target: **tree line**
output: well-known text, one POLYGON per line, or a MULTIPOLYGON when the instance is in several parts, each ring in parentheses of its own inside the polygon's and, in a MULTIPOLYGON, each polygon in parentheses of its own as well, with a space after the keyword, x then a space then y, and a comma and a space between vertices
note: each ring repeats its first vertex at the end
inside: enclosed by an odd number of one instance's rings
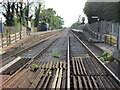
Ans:
POLYGON ((92 23, 98 21, 97 19, 96 21, 91 17, 96 16, 99 18, 99 21, 104 20, 109 21, 118 22, 118 15, 119 11, 118 13, 118 7, 120 3, 116 2, 86 2, 84 9, 84 12, 88 18, 88 23, 92 23))
POLYGON ((40 23, 44 22, 49 24, 50 28, 53 29, 61 29, 63 24, 64 24, 63 18, 62 18, 58 15, 57 15, 55 10, 52 8, 45 9, 43 3, 41 3, 41 2, 34 5, 34 2, 28 3, 29 2, 25 3, 21 1, 19 2, 15 1, 17 2, 12 2, 6 1, 8 2, 3 3, 3 5, 5 12, 2 13, 6 20, 5 23, 6 26, 18 26, 22 25, 26 27, 28 26, 28 22, 29 20, 32 24, 32 26, 36 27, 40 27, 40 23), (34 10, 32 10, 32 7, 34 7, 34 10))

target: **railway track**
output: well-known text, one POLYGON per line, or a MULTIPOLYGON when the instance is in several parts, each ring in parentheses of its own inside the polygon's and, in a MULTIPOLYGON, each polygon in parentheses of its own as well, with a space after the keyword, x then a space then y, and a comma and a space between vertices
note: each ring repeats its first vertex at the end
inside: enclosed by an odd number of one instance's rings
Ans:
POLYGON ((120 89, 120 80, 116 77, 114 73, 110 72, 112 71, 108 69, 97 57, 81 40, 73 33, 72 34, 70 37, 70 66, 71 64, 70 69, 70 88, 75 89, 75 88, 78 89, 120 89), (73 43, 76 42, 75 44, 73 43), (73 46, 74 44, 74 48, 73 46), (78 49, 79 48, 81 49, 78 49))
POLYGON ((67 37, 65 37, 67 33, 68 32, 63 32, 60 36, 55 39, 48 45, 40 52, 26 64, 21 68, 20 69, 20 70, 15 73, 2 84, 2 88, 37 88, 35 89, 42 88, 66 88, 66 76, 67 66, 66 62, 67 44, 67 37), (59 51, 59 53, 56 53, 61 57, 57 58, 56 58, 51 57, 51 56, 55 53, 59 51), (32 69, 35 68, 31 65, 37 65, 39 68, 35 71, 32 69), (52 58, 48 60, 48 59, 47 56, 52 58), (66 50, 61 50, 61 48, 63 48, 66 50), (64 54, 64 57, 61 56, 64 54), (52 51, 50 50, 53 49, 52 51))
POLYGON ((11 56, 19 51, 21 51, 28 47, 30 47, 36 43, 46 38, 56 34, 62 31, 62 30, 58 31, 48 32, 45 33, 33 35, 29 38, 24 41, 21 42, 16 45, 16 46, 5 53, 1 55, 3 61, 3 59, 6 59, 6 57, 10 57, 11 56))
MULTIPOLYGON (((55 38, 50 41, 50 43, 46 45, 44 49, 43 49, 38 53, 27 63, 15 73, 11 76, 4 82, 1 85, 2 88, 19 88, 24 89, 22 88, 40 89, 44 89, 42 88, 49 89, 53 88, 56 89, 103 89, 116 89, 116 90, 120 89, 120 82, 118 78, 105 66, 89 48, 73 33, 70 31, 64 31, 60 36, 55 38)), ((29 52, 27 56, 28 58, 29 54, 29 52)))
MULTIPOLYGON (((100 58, 101 57, 103 57, 103 53, 105 51, 101 49, 94 44, 96 43, 91 42, 88 38, 87 39, 85 35, 86 35, 84 31, 80 31, 79 29, 80 32, 73 31, 86 45, 90 48, 92 52, 96 54, 96 56, 100 58)), ((109 61, 111 62, 107 61, 102 62, 113 72, 114 72, 114 74, 118 77, 119 77, 118 68, 118 60, 117 59, 113 57, 113 60, 109 61), (116 60, 115 62, 113 61, 116 60)))
POLYGON ((28 47, 20 51, 19 51, 16 53, 2 60, 1 61, 0 68, 1 66, 0 70, 0 73, 4 75, 12 75, 14 73, 21 67, 31 59, 41 50, 48 44, 52 41, 53 38, 57 36, 61 33, 63 32, 60 32, 56 34, 46 38, 36 43, 35 43, 28 47))

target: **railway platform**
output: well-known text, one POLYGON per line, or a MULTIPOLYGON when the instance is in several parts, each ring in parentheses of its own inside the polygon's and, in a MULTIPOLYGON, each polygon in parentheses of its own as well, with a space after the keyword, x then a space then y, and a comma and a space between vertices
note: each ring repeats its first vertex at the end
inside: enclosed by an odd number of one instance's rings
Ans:
MULTIPOLYGON (((99 42, 100 43, 94 43, 96 46, 110 54, 112 54, 114 58, 119 59, 118 56, 118 51, 116 46, 111 46, 108 44, 103 43, 99 42)), ((97 41, 97 39, 96 39, 87 32, 85 30, 83 33, 86 38, 90 41, 92 40, 97 41)))

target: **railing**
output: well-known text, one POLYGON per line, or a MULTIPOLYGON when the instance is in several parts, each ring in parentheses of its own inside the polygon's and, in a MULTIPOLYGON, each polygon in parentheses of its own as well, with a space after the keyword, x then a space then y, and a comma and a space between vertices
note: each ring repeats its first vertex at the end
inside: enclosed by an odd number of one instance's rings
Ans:
POLYGON ((21 39, 25 37, 26 35, 27 34, 23 31, 21 31, 21 32, 10 35, 4 38, 1 38, 0 41, 0 48, 6 47, 7 46, 15 42, 16 42, 21 39))
POLYGON ((103 34, 97 33, 91 30, 87 30, 91 36, 92 36, 96 39, 99 40, 104 43, 108 44, 112 46, 113 44, 113 46, 117 46, 117 37, 115 36, 110 35, 106 34, 103 34))

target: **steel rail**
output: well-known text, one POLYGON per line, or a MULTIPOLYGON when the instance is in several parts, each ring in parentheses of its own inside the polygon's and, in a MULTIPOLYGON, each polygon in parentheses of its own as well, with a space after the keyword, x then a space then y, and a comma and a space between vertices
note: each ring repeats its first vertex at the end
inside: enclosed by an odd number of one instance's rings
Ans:
POLYGON ((45 52, 55 41, 59 38, 57 38, 54 40, 44 48, 39 52, 36 54, 38 55, 36 55, 27 63, 23 66, 17 71, 6 80, 0 85, 0 88, 2 88, 2 86, 3 86, 9 81, 13 78, 25 68, 38 58, 44 53, 42 52, 45 52))
POLYGON ((93 53, 83 41, 79 39, 79 37, 75 35, 72 31, 70 31, 79 42, 89 51, 92 55, 104 68, 113 76, 116 81, 118 81, 118 83, 120 83, 120 79, 107 67, 97 56, 93 53))
POLYGON ((70 90, 70 39, 68 35, 68 49, 67 54, 68 52, 67 57, 67 89, 70 90))

